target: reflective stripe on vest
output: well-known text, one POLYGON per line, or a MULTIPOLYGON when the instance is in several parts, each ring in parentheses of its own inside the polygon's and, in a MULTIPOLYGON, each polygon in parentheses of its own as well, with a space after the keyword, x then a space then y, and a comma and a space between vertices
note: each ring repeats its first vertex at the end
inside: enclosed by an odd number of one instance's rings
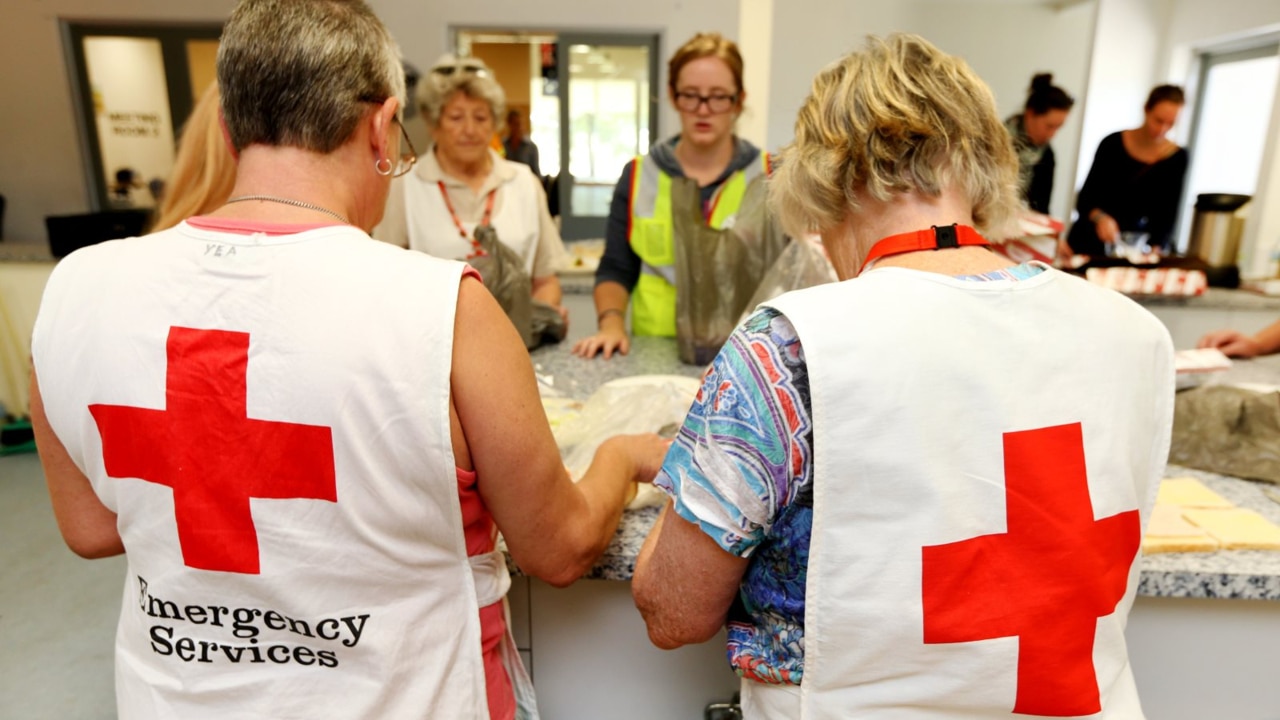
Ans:
MULTIPOLYGON (((673 227, 670 197, 672 178, 647 156, 638 156, 634 162, 630 197, 629 240, 632 249, 642 261, 641 274, 632 296, 632 330, 634 335, 674 336, 676 304, 673 227)), ((734 173, 722 183, 712 201, 708 225, 718 230, 731 227, 740 207, 748 184, 755 178, 769 172, 769 155, 762 152, 760 161, 734 173)))

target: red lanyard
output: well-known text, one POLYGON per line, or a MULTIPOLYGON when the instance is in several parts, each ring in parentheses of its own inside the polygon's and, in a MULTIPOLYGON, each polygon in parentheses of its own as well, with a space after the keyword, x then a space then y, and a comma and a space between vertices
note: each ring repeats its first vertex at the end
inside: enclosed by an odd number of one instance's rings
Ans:
POLYGON ((961 246, 989 246, 991 243, 980 235, 973 227, 955 224, 948 226, 933 226, 929 229, 916 231, 890 236, 877 241, 872 247, 858 274, 866 270, 868 264, 883 257, 917 251, 953 248, 961 246))
MULTIPOLYGON (((459 232, 461 238, 471 244, 473 248, 473 252, 467 256, 467 259, 487 255, 481 244, 474 239, 474 235, 469 236, 461 222, 449 198, 448 192, 443 181, 438 181, 438 185, 444 201, 454 223, 459 232)), ((495 201, 496 187, 487 194, 484 213, 479 225, 490 225, 491 216, 495 201)))

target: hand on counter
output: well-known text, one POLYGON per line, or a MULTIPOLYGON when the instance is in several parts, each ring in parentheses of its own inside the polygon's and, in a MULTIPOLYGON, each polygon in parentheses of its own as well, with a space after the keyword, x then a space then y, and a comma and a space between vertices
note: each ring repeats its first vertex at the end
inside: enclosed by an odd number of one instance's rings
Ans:
POLYGON ((624 355, 628 353, 630 348, 630 339, 626 332, 625 327, 613 327, 605 324, 596 334, 583 339, 574 345, 572 350, 573 354, 586 358, 592 358, 598 353, 602 353, 605 359, 610 359, 615 351, 624 355))
POLYGON ((1208 333, 1198 341, 1197 347, 1201 349, 1212 348, 1219 350, 1229 357, 1248 358, 1254 357, 1265 353, 1261 344, 1254 338, 1233 330, 1221 330, 1208 333))
POLYGON ((1202 337, 1196 347, 1200 348, 1216 348, 1230 357, 1247 358, 1280 352, 1280 321, 1277 321, 1251 336, 1232 330, 1222 330, 1211 332, 1202 337))

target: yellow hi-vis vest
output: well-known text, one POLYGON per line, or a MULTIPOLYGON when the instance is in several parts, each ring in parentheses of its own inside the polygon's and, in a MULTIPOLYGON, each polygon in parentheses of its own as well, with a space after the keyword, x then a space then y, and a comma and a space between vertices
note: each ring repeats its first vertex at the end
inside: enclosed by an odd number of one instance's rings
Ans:
MULTIPOLYGON (((671 207, 671 177, 647 156, 637 156, 634 162, 630 195, 629 240, 632 249, 642 260, 641 274, 632 295, 632 331, 634 335, 674 337, 676 332, 676 299, 673 226, 671 207)), ((711 228, 722 229, 731 225, 739 210, 748 184, 755 177, 769 172, 769 154, 762 151, 760 161, 734 173, 722 183, 713 200, 708 224, 711 228)))

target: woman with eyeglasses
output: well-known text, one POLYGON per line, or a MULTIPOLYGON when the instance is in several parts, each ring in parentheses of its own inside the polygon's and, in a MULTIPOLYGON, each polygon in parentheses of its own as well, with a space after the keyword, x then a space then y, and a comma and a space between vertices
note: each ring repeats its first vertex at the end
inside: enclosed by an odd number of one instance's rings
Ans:
POLYGON ((155 234, 83 247, 59 262, 49 279, 32 336, 31 417, 56 520, 69 548, 86 559, 126 555, 115 656, 117 716, 123 720, 304 717, 499 720, 538 718, 531 687, 506 621, 507 561, 494 545, 500 532, 510 557, 526 574, 566 586, 588 570, 609 545, 636 479, 653 478, 667 447, 656 435, 616 437, 603 443, 579 483, 570 480, 549 427, 528 354, 511 324, 468 265, 373 241, 366 233, 380 221, 393 177, 414 166, 398 120, 407 91, 397 45, 364 0, 240 0, 224 27, 216 60, 225 126, 239 158, 231 197, 220 207, 155 234))
POLYGON ((449 54, 437 62, 419 89, 419 105, 434 140, 413 173, 392 185, 383 222, 374 230, 374 238, 443 258, 465 260, 482 251, 475 234, 477 226, 492 225, 499 240, 518 255, 531 279, 532 297, 551 306, 567 321, 559 279, 555 274, 565 255, 563 243, 549 211, 542 183, 527 165, 507 160, 493 149, 493 140, 505 111, 505 94, 486 65, 474 58, 455 58, 449 54))
POLYGON ((671 177, 689 177, 699 184, 705 221, 714 228, 731 227, 749 180, 768 171, 769 155, 734 133, 735 123, 744 106, 743 60, 736 44, 716 33, 700 33, 680 47, 668 62, 669 98, 680 114, 681 133, 654 146, 648 154, 627 164, 615 189, 608 220, 605 251, 597 271, 594 297, 599 330, 576 344, 572 352, 584 357, 628 352, 630 344, 626 326, 627 306, 631 305, 631 331, 637 335, 674 337, 676 301, 673 224, 670 199, 671 177))

